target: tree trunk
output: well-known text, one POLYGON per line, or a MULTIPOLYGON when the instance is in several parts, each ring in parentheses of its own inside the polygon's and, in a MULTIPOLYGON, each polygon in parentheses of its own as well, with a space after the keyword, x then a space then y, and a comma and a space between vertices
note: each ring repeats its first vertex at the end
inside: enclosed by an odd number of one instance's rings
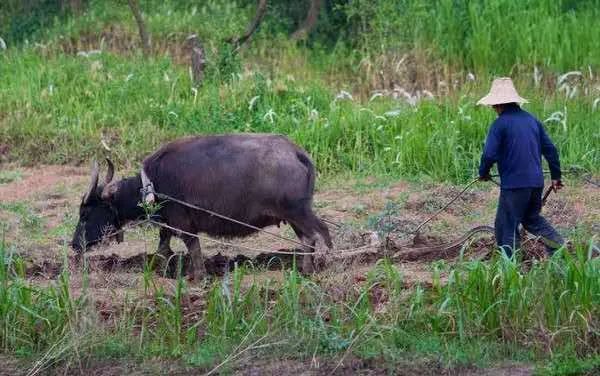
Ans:
POLYGON ((82 14, 83 10, 83 5, 82 0, 69 0, 70 9, 73 15, 74 15, 78 16, 82 14))
POLYGON ((204 71, 206 64, 205 54, 204 49, 201 42, 196 34, 191 34, 187 39, 188 42, 191 48, 191 70, 194 87, 198 87, 201 83, 204 77, 204 71))
POLYGON ((148 56, 150 54, 151 48, 150 38, 145 25, 139 6, 138 0, 128 0, 128 2, 135 19, 138 26, 140 37, 141 39, 144 56, 148 56))
POLYGON ((307 15, 305 19, 299 28, 293 33, 292 32, 291 38, 295 40, 305 39, 310 33, 318 21, 318 17, 321 9, 321 0, 311 0, 310 6, 307 15))
POLYGON ((238 37, 232 37, 227 39, 228 42, 234 44, 235 48, 234 50, 237 51, 253 34, 257 30, 265 15, 267 10, 267 0, 258 0, 257 8, 255 16, 251 23, 248 26, 245 33, 238 37))

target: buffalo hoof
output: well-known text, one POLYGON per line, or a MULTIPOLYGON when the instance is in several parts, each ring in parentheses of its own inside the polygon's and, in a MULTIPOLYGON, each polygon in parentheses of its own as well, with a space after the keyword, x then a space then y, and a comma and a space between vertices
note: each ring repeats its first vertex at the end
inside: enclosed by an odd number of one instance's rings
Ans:
POLYGON ((181 267, 181 275, 183 276, 191 274, 191 270, 192 266, 191 258, 188 254, 184 254, 180 257, 178 256, 172 257, 167 265, 163 265, 162 271, 167 278, 176 279, 178 275, 178 271, 179 267, 181 267), (181 266, 179 264, 181 259, 181 266))
POLYGON ((207 280, 209 275, 207 273, 204 263, 202 263, 201 266, 192 265, 192 268, 188 274, 191 278, 191 280, 197 283, 199 283, 203 282, 207 280))
POLYGON ((325 255, 321 254, 313 257, 313 263, 315 271, 320 272, 326 269, 327 263, 327 259, 325 255))
POLYGON ((308 256, 306 255, 302 257, 302 264, 300 269, 300 273, 306 276, 310 275, 315 273, 316 269, 313 260, 313 256, 308 256))
POLYGON ((201 273, 191 273, 188 277, 187 279, 192 283, 202 285, 202 284, 210 282, 211 279, 210 276, 205 273, 199 272, 201 273))

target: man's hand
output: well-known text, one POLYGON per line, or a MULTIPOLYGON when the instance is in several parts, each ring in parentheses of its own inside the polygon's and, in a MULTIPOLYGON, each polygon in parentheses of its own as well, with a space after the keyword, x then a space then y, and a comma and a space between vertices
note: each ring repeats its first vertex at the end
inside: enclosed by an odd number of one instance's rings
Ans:
POLYGON ((490 175, 486 175, 484 176, 479 176, 479 181, 483 181, 484 182, 489 181, 491 180, 491 176, 490 175))
POLYGON ((551 184, 554 191, 557 191, 564 187, 564 186, 561 180, 552 180, 551 184))

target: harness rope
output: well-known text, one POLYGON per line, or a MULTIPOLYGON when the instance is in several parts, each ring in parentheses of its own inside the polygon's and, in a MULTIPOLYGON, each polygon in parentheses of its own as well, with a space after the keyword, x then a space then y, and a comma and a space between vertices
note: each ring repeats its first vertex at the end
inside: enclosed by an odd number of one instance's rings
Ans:
MULTIPOLYGON (((466 192, 467 188, 468 189, 480 179, 478 178, 468 183, 458 194, 439 210, 430 217, 418 225, 411 233, 415 234, 418 237, 420 229, 444 211, 466 192)), ((586 182, 600 188, 600 184, 596 182, 584 175, 584 172, 590 172, 580 167, 572 167, 562 172, 562 174, 580 175, 581 178, 586 182)), ((555 187, 551 185, 545 190, 542 200, 542 205, 545 205, 547 199, 551 192, 556 191, 555 187)), ((496 186, 501 187, 501 185, 492 178, 500 176, 496 174, 490 176, 490 182, 494 183, 496 186)), ((543 173, 545 175, 550 174, 550 171, 544 170, 543 173)))
POLYGON ((159 198, 174 202, 187 207, 200 211, 204 212, 212 216, 215 216, 220 218, 255 230, 294 244, 309 248, 316 249, 316 247, 309 245, 303 243, 287 237, 279 235, 252 225, 221 214, 215 212, 186 202, 165 194, 159 193, 154 194, 159 198))
MULTIPOLYGON (((312 249, 314 251, 308 252, 282 251, 269 251, 267 253, 287 255, 313 255, 322 253, 314 246, 305 244, 295 240, 263 229, 202 207, 197 206, 163 193, 156 192, 152 183, 145 172, 143 167, 141 170, 142 190, 141 190, 143 202, 148 203, 154 203, 157 198, 173 202, 208 214, 258 231, 285 241, 291 243, 312 249)), ((222 241, 183 230, 148 218, 149 222, 156 225, 178 233, 226 246, 242 248, 251 251, 264 253, 264 250, 254 248, 222 241)), ((476 179, 463 188, 464 189, 440 210, 427 220, 419 225, 415 231, 417 233, 427 223, 457 200, 467 189, 477 181, 476 179)), ((324 252, 329 255, 340 254, 350 255, 364 253, 363 250, 374 246, 370 243, 369 245, 353 248, 324 252)), ((480 227, 476 227, 459 239, 463 242, 467 240, 480 231, 480 227)), ((342 225, 333 221, 322 219, 326 222, 342 228, 342 225)), ((430 247, 433 249, 444 248, 445 245, 438 245, 430 247)), ((446 247, 454 247, 457 240, 455 240, 446 247)))
MULTIPOLYGON (((150 220, 149 222, 153 224, 179 233, 198 238, 200 240, 207 240, 207 241, 227 246, 235 247, 244 249, 255 252, 264 253, 266 250, 254 248, 242 245, 235 244, 219 240, 182 230, 158 221, 150 220)), ((276 251, 272 253, 295 255, 314 255, 314 252, 304 252, 282 251, 276 251)))
POLYGON ((361 253, 360 251, 371 247, 371 245, 362 246, 360 247, 337 250, 333 252, 321 252, 317 251, 313 252, 279 251, 273 251, 255 248, 223 241, 200 235, 191 233, 168 225, 164 223, 152 220, 149 220, 149 223, 190 236, 196 237, 201 240, 206 240, 221 245, 240 248, 259 253, 271 253, 287 255, 314 255, 323 254, 342 253, 345 255, 349 255, 361 253))
MULTIPOLYGON (((221 214, 186 202, 166 194, 156 192, 152 183, 145 172, 145 170, 142 166, 141 172, 142 186, 142 198, 145 203, 153 203, 155 200, 155 196, 161 199, 168 200, 193 209, 204 212, 212 216, 215 216, 233 223, 241 225, 269 235, 291 243, 316 250, 316 247, 309 245, 303 243, 287 237, 285 237, 252 225, 221 214)), ((181 229, 179 231, 183 233, 181 229)))
MULTIPOLYGON (((135 226, 141 225, 148 222, 167 229, 203 240, 227 246, 240 248, 255 252, 288 255, 314 255, 320 253, 315 246, 309 245, 287 237, 277 234, 213 211, 186 202, 166 194, 156 192, 152 183, 142 167, 141 171, 142 189, 141 191, 143 202, 148 203, 154 203, 157 198, 173 202, 208 214, 255 230, 285 241, 291 243, 314 250, 309 252, 279 251, 267 251, 246 246, 218 240, 185 231, 155 220, 149 218, 144 221, 137 223, 135 226)), ((408 247, 414 250, 424 251, 429 250, 434 251, 452 248, 465 242, 477 233, 484 232, 493 232, 492 228, 488 226, 477 226, 458 239, 445 244, 415 248, 407 245, 400 246, 400 248, 408 247)), ((417 239, 419 236, 419 231, 428 223, 449 207, 465 193, 475 183, 480 179, 475 179, 470 182, 456 195, 440 209, 431 216, 417 226, 411 233, 416 234, 417 239)), ((325 252, 329 255, 342 254, 348 255, 364 253, 363 250, 371 247, 374 245, 367 245, 361 247, 325 252)), ((341 228, 343 224, 322 218, 323 221, 341 228)), ((564 172, 574 174, 581 173, 582 169, 572 169, 564 172)), ((544 194, 544 202, 553 189, 551 185, 544 194)), ((597 183, 589 179, 584 179, 585 181, 597 186, 597 183)), ((501 185, 492 179, 490 181, 499 186, 501 185)), ((544 175, 550 172, 544 171, 544 175)))
POLYGON ((466 192, 467 188, 468 189, 479 180, 478 178, 473 180, 469 183, 453 198, 445 205, 435 213, 427 219, 417 226, 413 233, 418 234, 421 228, 432 220, 438 215, 445 210, 451 205, 466 192))

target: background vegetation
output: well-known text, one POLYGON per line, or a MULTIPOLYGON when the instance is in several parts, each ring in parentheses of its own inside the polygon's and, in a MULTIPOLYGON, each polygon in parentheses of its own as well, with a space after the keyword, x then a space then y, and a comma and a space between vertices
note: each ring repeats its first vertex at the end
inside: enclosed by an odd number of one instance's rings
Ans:
POLYGON ((600 137, 598 131, 600 93, 597 77, 600 46, 599 1, 471 1, 324 1, 318 22, 306 40, 294 41, 288 36, 300 24, 308 4, 269 1, 265 19, 252 39, 236 54, 226 39, 240 34, 253 16, 256 5, 250 1, 141 1, 141 7, 151 35, 152 54, 144 57, 140 50, 136 25, 125 1, 83 1, 84 12, 76 16, 60 1, 23 2, 9 1, 2 13, 0 33, 9 47, 0 54, 0 109, 0 144, 7 145, 9 159, 30 163, 78 163, 103 153, 102 141, 111 148, 113 159, 133 165, 163 141, 184 135, 220 132, 276 132, 286 134, 309 150, 321 171, 412 176, 427 175, 444 180, 463 180, 473 175, 492 112, 474 104, 488 89, 493 76, 513 75, 521 92, 533 102, 526 107, 542 119, 559 148, 565 165, 577 165, 598 172, 600 137), (189 51, 185 37, 196 32, 205 47, 207 64, 205 81, 196 89, 189 75, 189 51))
MULTIPOLYGON (((600 0, 470 0, 321 0, 318 20, 306 38, 291 38, 305 19, 311 1, 268 0, 266 14, 256 33, 237 51, 228 38, 242 34, 256 13, 257 3, 250 0, 140 0, 139 4, 151 38, 151 52, 143 54, 138 29, 126 0, 5 0, 0 5, 0 163, 35 164, 50 163, 77 164, 108 155, 122 168, 136 170, 141 159, 165 141, 185 135, 232 132, 275 132, 287 135, 311 152, 322 174, 382 175, 461 182, 475 175, 483 140, 495 113, 474 103, 486 93, 493 77, 510 75, 530 103, 525 107, 541 119, 559 148, 564 166, 578 165, 597 175, 600 171, 600 0), (206 60, 205 79, 197 86, 191 77, 189 34, 197 34, 204 47, 206 60)), ((0 242, 0 351, 38 360, 33 369, 40 374, 57 362, 74 364, 87 357, 148 359, 156 357, 179 359, 208 370, 246 350, 303 358, 352 353, 365 359, 383 359, 392 364, 415 354, 436 357, 442 366, 484 364, 504 359, 549 362, 540 372, 592 372, 600 368, 600 266, 589 245, 580 245, 574 254, 563 252, 526 270, 519 263, 496 255, 491 261, 459 262, 449 273, 448 283, 435 280, 432 287, 405 287, 396 267, 382 261, 352 295, 336 299, 326 287, 290 271, 278 287, 257 283, 243 289, 239 284, 247 268, 236 269, 228 290, 216 281, 207 294, 204 315, 191 319, 183 314, 191 292, 181 277, 170 291, 153 282, 151 272, 145 270, 143 300, 126 299, 110 326, 100 319, 85 291, 74 297, 67 268, 50 286, 35 286, 25 279, 25 265, 12 244, 0 242), (390 304, 382 311, 376 297, 383 293, 390 304)), ((438 271, 448 267, 442 263, 431 266, 438 271)))

